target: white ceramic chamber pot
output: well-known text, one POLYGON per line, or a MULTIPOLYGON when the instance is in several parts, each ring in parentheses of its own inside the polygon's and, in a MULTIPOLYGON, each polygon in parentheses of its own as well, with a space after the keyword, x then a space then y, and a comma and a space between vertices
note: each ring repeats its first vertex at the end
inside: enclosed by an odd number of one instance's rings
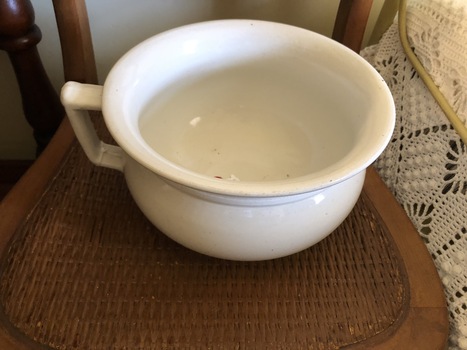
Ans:
POLYGON ((188 25, 152 37, 133 48, 116 63, 102 87, 69 82, 62 89, 62 100, 78 139, 87 155, 94 164, 122 171, 135 202, 152 223, 172 239, 193 250, 215 257, 237 260, 261 260, 286 256, 311 246, 330 234, 346 217, 355 205, 363 185, 365 170, 383 150, 389 141, 394 125, 394 106, 390 92, 379 74, 357 54, 328 38, 304 29, 277 23, 248 20, 221 20, 188 25), (102 109, 106 125, 119 146, 108 145, 98 139, 86 111, 102 109))

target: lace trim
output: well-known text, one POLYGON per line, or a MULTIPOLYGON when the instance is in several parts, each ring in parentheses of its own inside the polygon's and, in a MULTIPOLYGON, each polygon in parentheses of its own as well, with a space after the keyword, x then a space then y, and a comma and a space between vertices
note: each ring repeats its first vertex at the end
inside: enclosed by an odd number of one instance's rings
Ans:
MULTIPOLYGON (((375 164, 382 178, 391 189, 413 222, 424 241, 434 260, 445 288, 451 325, 450 340, 450 349, 467 349, 467 148, 447 120, 444 114, 406 57, 400 44, 397 23, 394 23, 385 34, 378 45, 366 49, 361 53, 381 74, 392 91, 396 105, 397 117, 395 132, 388 147, 375 164)), ((443 0, 412 0, 407 9, 407 21, 409 40, 416 49, 417 55, 463 121, 467 126, 467 29, 467 5, 465 1, 443 0)))
POLYGON ((409 39, 418 57, 435 82, 458 114, 463 123, 467 128, 467 68, 466 64, 467 54, 467 5, 465 1, 448 0, 440 1, 412 0, 409 5, 407 17, 407 25, 409 32, 409 39))

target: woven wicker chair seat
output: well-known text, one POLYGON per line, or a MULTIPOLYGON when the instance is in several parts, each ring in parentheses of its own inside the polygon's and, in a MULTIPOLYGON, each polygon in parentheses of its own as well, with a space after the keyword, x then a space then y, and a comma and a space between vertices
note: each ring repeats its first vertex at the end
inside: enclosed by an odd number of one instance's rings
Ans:
POLYGON ((352 213, 336 231, 317 245, 299 253, 285 258, 260 262, 234 262, 207 257, 182 247, 168 238, 149 223, 132 201, 121 173, 91 165, 79 146, 75 145, 68 154, 60 170, 36 206, 15 234, 3 259, 0 295, 4 316, 16 331, 39 343, 58 349, 73 349, 238 348, 334 349, 371 338, 390 329, 407 313, 410 299, 410 291, 404 264, 391 236, 364 192, 352 213))

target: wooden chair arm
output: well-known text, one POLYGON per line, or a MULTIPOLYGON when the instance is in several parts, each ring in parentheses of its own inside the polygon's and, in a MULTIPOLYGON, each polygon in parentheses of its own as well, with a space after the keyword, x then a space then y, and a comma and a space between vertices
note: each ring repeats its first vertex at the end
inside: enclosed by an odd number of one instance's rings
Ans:
POLYGON ((57 129, 65 113, 55 90, 50 82, 42 64, 37 48, 42 36, 39 28, 34 23, 34 11, 30 0, 0 0, 0 49, 7 52, 14 70, 21 94, 24 113, 27 120, 32 127, 37 146, 37 154, 41 153, 57 129))

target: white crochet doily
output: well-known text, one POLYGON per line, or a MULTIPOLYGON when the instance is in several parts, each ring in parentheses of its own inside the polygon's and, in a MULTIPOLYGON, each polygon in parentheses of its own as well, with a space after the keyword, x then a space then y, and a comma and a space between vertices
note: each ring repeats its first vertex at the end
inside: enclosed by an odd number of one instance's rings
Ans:
MULTIPOLYGON (((451 327, 449 349, 467 349, 467 147, 461 140, 407 59, 400 44, 397 23, 393 23, 379 43, 362 51, 362 55, 377 69, 389 85, 394 97, 397 113, 396 127, 392 140, 375 165, 383 179, 393 192, 417 228, 433 258, 445 288, 451 327)), ((433 79, 463 122, 467 125, 467 0, 412 0, 407 5, 407 25, 409 40, 415 52, 433 79)))

